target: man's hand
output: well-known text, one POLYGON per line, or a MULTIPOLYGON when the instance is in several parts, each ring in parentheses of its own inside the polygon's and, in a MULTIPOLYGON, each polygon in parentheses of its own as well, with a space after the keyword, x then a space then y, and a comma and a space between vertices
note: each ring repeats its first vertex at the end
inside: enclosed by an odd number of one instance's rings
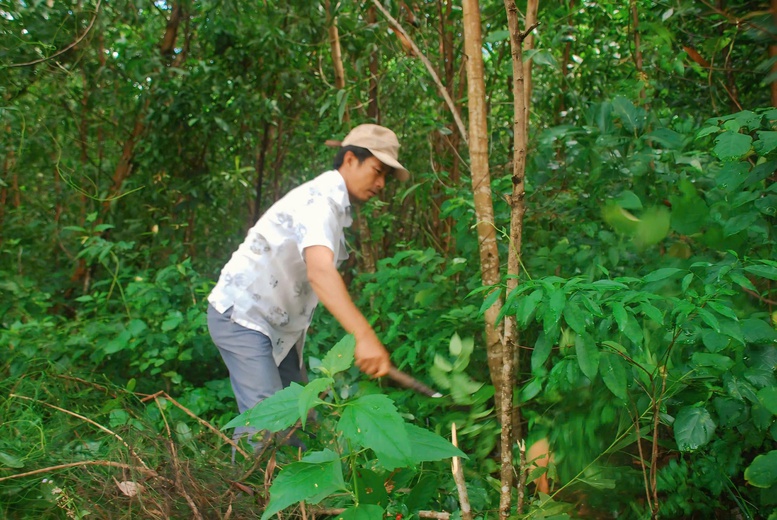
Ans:
POLYGON ((354 336, 356 340, 355 353, 355 363, 360 370, 371 377, 381 377, 387 374, 391 366, 388 352, 377 337, 371 328, 366 334, 354 336))

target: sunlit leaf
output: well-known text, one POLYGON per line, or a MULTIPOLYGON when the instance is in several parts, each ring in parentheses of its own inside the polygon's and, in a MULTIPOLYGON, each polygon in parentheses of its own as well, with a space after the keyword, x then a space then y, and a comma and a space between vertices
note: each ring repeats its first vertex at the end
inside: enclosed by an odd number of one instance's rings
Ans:
POLYGON ((394 404, 387 396, 380 394, 373 394, 360 397, 346 404, 337 428, 347 438, 359 445, 373 450, 383 466, 390 470, 399 467, 409 465, 412 461, 409 440, 403 419, 398 413, 394 404))
POLYGON ((312 380, 305 386, 299 396, 298 407, 298 412, 302 423, 302 427, 305 429, 308 411, 320 401, 319 394, 328 388, 333 384, 334 380, 329 377, 325 377, 312 380))
POLYGON ((331 377, 338 373, 348 369, 353 365, 355 345, 355 339, 353 335, 349 334, 344 337, 327 352, 318 369, 325 374, 331 377))
POLYGON ((283 389, 259 403, 254 407, 239 415, 227 423, 222 429, 249 426, 261 430, 268 430, 272 432, 278 432, 291 426, 300 418, 298 402, 303 390, 303 386, 292 382, 289 387, 283 389))

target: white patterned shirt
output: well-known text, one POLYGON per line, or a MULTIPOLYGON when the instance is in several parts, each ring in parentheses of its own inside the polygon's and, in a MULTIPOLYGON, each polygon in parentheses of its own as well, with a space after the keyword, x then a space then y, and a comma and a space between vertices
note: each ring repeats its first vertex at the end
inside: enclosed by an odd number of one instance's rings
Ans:
POLYGON ((307 278, 307 268, 304 258, 304 249, 311 246, 325 246, 333 251, 336 267, 347 258, 344 229, 352 224, 350 200, 343 177, 337 170, 331 170, 292 190, 270 207, 249 231, 245 240, 234 253, 222 270, 217 284, 208 297, 208 302, 221 314, 232 307, 231 320, 247 328, 261 332, 270 338, 273 346, 273 357, 278 366, 294 346, 301 350, 318 299, 307 278))

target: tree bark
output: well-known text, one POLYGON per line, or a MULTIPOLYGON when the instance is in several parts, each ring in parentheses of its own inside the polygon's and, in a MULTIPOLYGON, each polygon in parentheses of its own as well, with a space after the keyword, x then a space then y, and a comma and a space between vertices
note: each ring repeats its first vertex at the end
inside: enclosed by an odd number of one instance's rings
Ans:
MULTIPOLYGON (((645 75, 643 71, 643 58, 641 49, 641 45, 639 29, 639 21, 636 0, 631 0, 630 5, 630 9, 633 27, 634 53, 634 57, 635 67, 639 78, 643 79, 645 75)), ((646 96, 645 89, 644 87, 640 90, 639 97, 644 100, 646 96)))
MULTIPOLYGON (((463 5, 464 42, 468 84, 469 114, 469 145, 472 183, 477 224, 477 230, 480 247, 481 278, 483 286, 495 286, 500 282, 499 262, 488 159, 488 136, 482 44, 481 19, 478 0, 464 0, 463 5)), ((496 391, 497 410, 504 406, 505 387, 510 390, 506 393, 512 394, 509 381, 504 381, 503 362, 503 349, 497 317, 502 307, 501 298, 485 311, 485 331, 487 355, 491 379, 496 391)), ((501 446, 502 468, 501 474, 502 480, 501 486, 503 498, 500 502, 500 516, 509 516, 509 497, 512 491, 512 467, 511 444, 505 444, 503 433, 501 446), (502 506, 507 501, 507 512, 502 506)), ((510 432, 510 420, 502 424, 503 432, 510 432)))
MULTIPOLYGON (((510 241, 506 287, 507 295, 517 288, 520 274, 521 260, 523 221, 525 210, 525 169, 527 149, 528 115, 528 95, 526 91, 527 78, 525 74, 530 72, 530 68, 523 61, 523 46, 536 25, 537 0, 529 0, 525 23, 526 31, 522 33, 519 24, 516 4, 514 0, 505 0, 510 36, 513 76, 514 119, 513 124, 514 138, 511 206, 510 241)), ((501 396, 502 431, 501 436, 502 446, 513 446, 513 433, 517 439, 521 437, 519 409, 514 408, 512 388, 514 384, 515 375, 520 369, 519 359, 517 355, 519 339, 515 315, 509 315, 505 317, 504 332, 503 361, 503 386, 501 396), (515 424, 516 432, 512 431, 515 424)), ((510 451, 509 465, 504 454, 502 464, 502 478, 503 492, 500 504, 500 515, 506 516, 510 515, 510 502, 511 496, 504 493, 504 486, 508 485, 512 486, 514 471, 512 463, 512 451, 510 451)), ((519 480, 518 496, 524 496, 525 478, 523 474, 519 480)), ((522 513, 523 503, 518 501, 518 514, 522 513)))
MULTIPOLYGON (((341 90, 345 88, 345 75, 338 29, 337 24, 337 17, 332 15, 330 1, 326 0, 325 7, 327 11, 329 40, 332 58, 335 77, 335 85, 337 89, 341 90)), ((348 107, 346 107, 343 116, 343 122, 349 123, 350 119, 348 107)))

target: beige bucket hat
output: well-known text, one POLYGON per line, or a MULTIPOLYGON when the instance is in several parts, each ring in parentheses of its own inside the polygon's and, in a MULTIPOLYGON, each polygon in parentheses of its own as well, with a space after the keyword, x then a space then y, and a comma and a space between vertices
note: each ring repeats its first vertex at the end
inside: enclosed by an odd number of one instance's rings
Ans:
POLYGON ((389 129, 375 124, 362 124, 352 129, 342 142, 340 146, 356 146, 368 149, 375 157, 383 163, 393 168, 396 176, 400 181, 407 181, 410 176, 408 170, 401 165, 398 161, 398 153, 400 145, 397 137, 395 133, 389 129))

